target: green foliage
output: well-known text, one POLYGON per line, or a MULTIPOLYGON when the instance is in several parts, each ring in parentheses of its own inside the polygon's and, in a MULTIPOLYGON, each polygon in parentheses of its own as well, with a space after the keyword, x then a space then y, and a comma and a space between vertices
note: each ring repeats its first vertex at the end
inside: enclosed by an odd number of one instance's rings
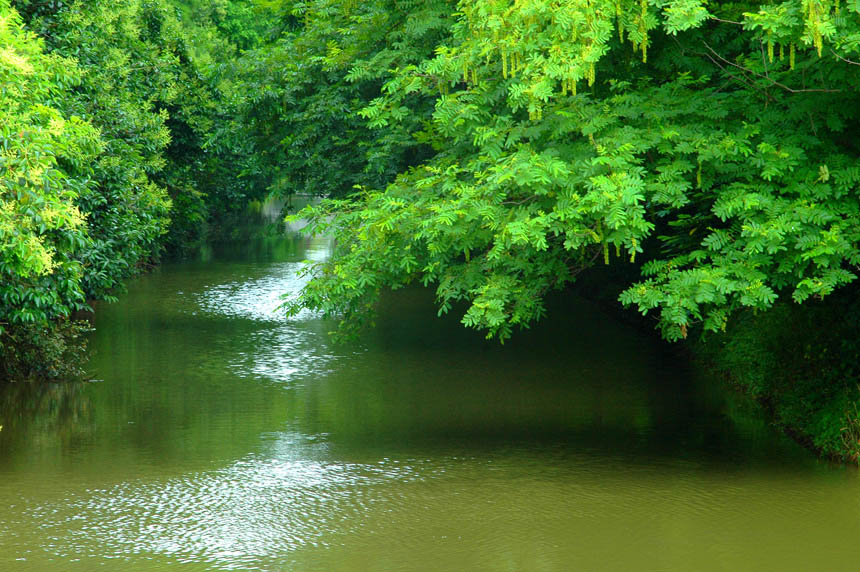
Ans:
POLYGON ((91 244, 78 255, 84 269, 83 286, 88 298, 102 298, 121 286, 121 280, 158 252, 161 237, 166 230, 170 203, 164 189, 155 184, 152 177, 166 166, 163 152, 171 137, 165 125, 166 113, 155 108, 156 99, 172 97, 175 58, 169 47, 155 44, 161 37, 161 16, 156 5, 129 0, 108 5, 101 3, 71 3, 56 10, 30 2, 30 26, 42 31, 52 53, 75 59, 81 71, 81 83, 73 90, 56 99, 61 111, 82 117, 99 129, 103 143, 101 154, 86 163, 61 165, 70 177, 86 187, 75 200, 79 208, 86 213, 91 244))
POLYGON ((860 394, 858 387, 860 354, 856 341, 859 335, 860 313, 856 287, 852 286, 837 294, 827 303, 816 301, 800 306, 780 301, 768 312, 754 314, 749 311, 727 327, 726 334, 697 346, 697 351, 718 369, 726 373, 732 381, 770 410, 776 424, 793 432, 795 436, 826 456, 841 460, 857 462, 860 457, 860 412, 857 407, 860 394))
MULTIPOLYGON (((230 54, 234 53, 236 49, 243 50, 255 48, 266 41, 273 23, 273 9, 260 2, 254 2, 223 0, 176 0, 172 3, 178 5, 184 13, 183 22, 194 30, 194 37, 188 38, 194 42, 202 31, 207 37, 203 51, 212 56, 212 44, 218 44, 230 54)), ((223 53, 218 60, 224 62, 223 53)))
POLYGON ((174 248, 198 238, 210 215, 210 207, 242 209, 249 194, 233 182, 238 176, 240 150, 206 146, 233 110, 220 85, 213 54, 234 58, 239 48, 217 27, 237 24, 230 33, 243 42, 255 42, 256 35, 244 36, 241 29, 257 30, 261 24, 246 9, 226 1, 213 8, 212 19, 183 27, 175 4, 164 0, 124 0, 108 3, 72 1, 0 0, 0 231, 0 353, 10 375, 37 367, 29 359, 51 363, 63 333, 62 320, 94 299, 111 300, 126 278, 159 257, 171 222, 174 248), (39 359, 39 344, 46 353, 39 359), (24 27, 41 35, 39 40, 24 27))
POLYGON ((5 380, 34 382, 47 380, 56 381, 81 380, 84 374, 83 367, 86 362, 86 342, 84 335, 92 329, 87 322, 61 319, 50 323, 49 328, 44 324, 24 323, 8 328, 0 337, 2 344, 3 358, 0 362, 0 379, 5 380))
POLYGON ((431 55, 438 39, 447 36, 449 3, 441 0, 396 2, 387 1, 347 2, 319 0, 282 3, 280 27, 283 31, 277 40, 245 53, 240 62, 235 91, 243 94, 232 137, 249 142, 254 157, 244 173, 276 194, 344 195, 356 185, 379 187, 391 181, 399 171, 429 155, 430 150, 417 134, 432 113, 433 97, 414 92, 410 107, 400 106, 393 113, 399 118, 397 124, 365 120, 383 83, 396 77, 397 70, 414 68, 416 64, 431 55))
POLYGON ((78 257, 91 243, 85 229, 84 216, 74 202, 90 189, 86 182, 73 180, 61 169, 60 164, 84 165, 103 149, 98 132, 92 125, 75 116, 64 116, 52 105, 62 90, 76 84, 80 74, 73 62, 43 54, 39 41, 23 31, 19 17, 6 3, 0 2, 0 125, 0 345, 6 345, 3 335, 11 325, 36 324, 67 315, 83 306, 82 265, 78 257))
MULTIPOLYGON (((850 134, 858 128, 858 80, 855 59, 860 19, 858 11, 829 2, 787 2, 775 5, 696 2, 516 1, 463 0, 440 5, 433 18, 446 22, 447 34, 435 36, 431 55, 387 68, 378 90, 363 98, 368 130, 353 136, 374 137, 387 133, 408 134, 433 152, 407 169, 394 157, 400 175, 388 185, 353 181, 363 187, 347 198, 304 211, 313 221, 310 231, 333 233, 337 245, 334 258, 308 270, 315 277, 288 309, 307 307, 351 319, 370 308, 380 289, 418 281, 435 286, 441 312, 457 299, 470 302, 462 322, 501 338, 542 315, 544 292, 567 284, 583 269, 595 263, 642 264, 643 278, 621 294, 622 303, 656 315, 666 338, 684 338, 693 326, 719 332, 737 308, 767 309, 782 296, 801 301, 825 296, 855 279, 860 239, 858 147, 850 134)), ((361 35, 360 21, 338 18, 338 33, 363 38, 355 52, 329 42, 326 58, 349 70, 347 78, 360 77, 376 54, 388 53, 393 43, 385 37, 361 35)), ((341 157, 335 135, 317 121, 326 146, 291 137, 275 149, 299 157, 341 157)), ((316 45, 334 15, 319 21, 310 12, 292 45, 311 37, 316 45)), ((333 2, 305 2, 301 8, 334 11, 333 2)), ((322 82, 342 96, 350 87, 322 82)), ((375 143, 348 139, 354 149, 375 143)), ((303 172, 286 159, 288 174, 303 172)), ((386 6, 393 21, 400 5, 386 6)))

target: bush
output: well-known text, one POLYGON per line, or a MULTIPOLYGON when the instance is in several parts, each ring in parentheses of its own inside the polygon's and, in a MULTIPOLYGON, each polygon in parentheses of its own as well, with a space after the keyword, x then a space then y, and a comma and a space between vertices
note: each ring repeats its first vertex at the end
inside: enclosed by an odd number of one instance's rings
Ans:
POLYGON ((802 305, 782 303, 767 312, 757 314, 749 312, 729 326, 725 335, 713 337, 697 346, 699 353, 728 375, 731 380, 772 412, 774 423, 826 457, 855 462, 860 458, 860 413, 858 409, 860 370, 860 300, 855 287, 828 300, 802 305))
POLYGON ((0 379, 10 381, 63 381, 80 379, 83 375, 83 366, 86 360, 86 341, 84 334, 92 329, 86 321, 62 320, 47 325, 41 324, 19 324, 6 328, 0 337, 0 379))

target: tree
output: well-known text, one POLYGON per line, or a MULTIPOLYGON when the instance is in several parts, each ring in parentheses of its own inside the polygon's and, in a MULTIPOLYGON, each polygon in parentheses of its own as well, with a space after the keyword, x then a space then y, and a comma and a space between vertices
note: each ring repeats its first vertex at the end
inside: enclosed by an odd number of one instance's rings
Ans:
POLYGON ((355 185, 384 186, 400 171, 433 155, 427 141, 415 135, 430 118, 434 97, 414 92, 411 109, 403 108, 394 123, 368 123, 360 114, 398 69, 416 65, 430 56, 438 41, 448 35, 450 3, 441 0, 407 1, 376 0, 368 2, 283 2, 279 20, 281 32, 278 39, 242 54, 237 91, 247 94, 240 105, 236 120, 238 137, 252 143, 253 162, 247 170, 272 192, 286 197, 296 193, 337 196, 349 193, 355 185))
MULTIPOLYGON (((213 52, 228 60, 239 53, 235 45, 207 20, 183 27, 176 5, 166 0, 123 0, 109 3, 44 0, 0 0, 0 251, 0 370, 10 376, 57 375, 70 370, 59 367, 67 350, 66 332, 73 338, 80 329, 64 325, 74 311, 87 308, 87 300, 111 300, 127 278, 159 257, 172 219, 174 246, 193 240, 210 213, 210 204, 223 211, 232 199, 240 209, 250 193, 236 184, 242 150, 206 146, 231 112, 230 102, 218 86, 213 52)), ((218 21, 226 26, 249 19, 243 10, 228 10, 218 21)))
POLYGON ((23 30, 20 19, 5 1, 0 3, 0 78, 3 88, 0 92, 0 240, 0 335, 12 324, 33 323, 64 316, 83 306, 82 267, 76 256, 90 245, 84 217, 75 202, 81 194, 88 191, 86 182, 72 181, 60 167, 61 163, 84 166, 103 150, 103 145, 95 128, 81 118, 62 114, 52 105, 60 93, 80 82, 80 71, 73 62, 44 54, 40 41, 23 30))
MULTIPOLYGON (((420 130, 410 125, 405 131, 434 150, 432 156, 403 171, 387 186, 369 186, 302 212, 312 220, 311 231, 333 234, 336 245, 332 259, 307 269, 313 278, 287 309, 296 313, 302 306, 345 318, 344 326, 359 324, 383 288, 418 282, 435 286, 441 313, 458 300, 469 303, 462 322, 500 338, 542 316, 545 292, 568 285, 579 272, 598 262, 640 265, 644 277, 621 294, 623 304, 658 314, 662 333, 671 340, 686 337, 691 326, 718 332, 738 307, 769 308, 780 295, 797 300, 825 296, 856 277, 860 231, 857 131, 860 31, 860 6, 805 0, 774 4, 641 1, 462 0, 437 17, 450 21, 450 35, 441 36, 430 57, 395 68, 361 114, 372 129, 398 130, 433 98, 433 113, 420 130)), ((357 76, 372 56, 363 54, 353 60, 349 77, 357 76)), ((331 11, 335 3, 322 1, 300 4, 331 11)))

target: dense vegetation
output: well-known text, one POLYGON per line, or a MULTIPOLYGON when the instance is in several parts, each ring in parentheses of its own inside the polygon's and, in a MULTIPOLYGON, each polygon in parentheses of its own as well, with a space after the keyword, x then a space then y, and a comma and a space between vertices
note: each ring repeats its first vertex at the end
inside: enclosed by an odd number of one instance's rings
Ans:
POLYGON ((107 3, 24 0, 13 2, 0 0, 0 166, 2 170, 2 215, 0 219, 0 346, 4 376, 16 378, 66 376, 78 362, 67 353, 80 348, 74 340, 82 328, 68 319, 92 301, 113 299, 124 279, 157 260, 166 247, 179 251, 197 239, 213 215, 241 209, 259 188, 240 179, 242 151, 231 148, 224 126, 234 114, 217 66, 257 40, 267 20, 232 4, 128 0, 107 3))
MULTIPOLYGON (((686 2, 555 2, 551 1, 419 3, 427 13, 416 13, 403 3, 373 2, 336 10, 343 3, 322 1, 301 3, 306 27, 300 38, 313 35, 316 45, 327 44, 327 64, 356 89, 382 82, 371 100, 356 99, 352 111, 368 119, 367 141, 377 140, 376 130, 407 134, 432 150, 429 159, 415 161, 388 186, 363 186, 360 191, 312 211, 321 230, 336 233, 339 249, 333 260, 313 270, 317 275, 299 303, 333 314, 359 316, 382 288, 418 281, 435 285, 442 311, 456 300, 470 303, 462 321, 502 338, 541 315, 544 292, 564 286, 593 262, 642 263, 643 278, 624 292, 622 301, 645 312, 656 311, 665 336, 682 339, 696 324, 714 332, 724 328, 731 313, 740 307, 769 308, 781 294, 799 301, 826 295, 855 278, 858 232, 857 187, 860 176, 854 133, 858 125, 856 50, 860 17, 853 6, 816 2, 788 2, 776 5, 686 2), (416 40, 378 42, 363 27, 375 19, 374 31, 390 25, 399 39, 430 27, 437 44, 416 62, 416 40), (408 14, 404 27, 391 15, 401 10, 408 14), (377 46, 367 54, 368 40, 377 46)), ((305 116, 302 109, 284 114, 286 126, 305 116)))
MULTIPOLYGON (((342 318, 341 331, 351 332, 369 317, 380 290, 418 282, 435 288, 440 312, 462 311, 462 323, 503 339, 542 316, 545 293, 564 287, 595 264, 632 265, 642 275, 626 286, 619 300, 654 318, 665 337, 674 341, 699 332, 723 332, 736 312, 767 310, 779 301, 818 302, 855 280, 860 254, 858 114, 860 5, 803 0, 762 5, 755 3, 549 1, 371 2, 352 4, 320 0, 292 4, 302 26, 277 53, 286 54, 312 37, 314 46, 327 46, 319 64, 344 84, 337 93, 352 94, 351 113, 368 121, 358 143, 350 131, 349 148, 367 148, 361 167, 373 174, 373 147, 385 133, 403 150, 409 142, 417 152, 397 154, 399 174, 385 186, 343 176, 337 178, 360 186, 302 214, 314 220, 313 231, 334 234, 337 247, 332 259, 308 269, 314 278, 288 309, 308 307, 342 318)), ((855 457, 859 444, 832 437, 857 428, 856 376, 823 373, 811 383, 791 375, 754 392, 779 408, 772 396, 801 395, 810 406, 782 418, 803 432, 830 436, 814 441, 832 453, 855 457)), ((758 352, 771 366, 780 363, 781 352, 766 353, 743 328, 734 330, 724 358, 758 352)), ((287 132, 309 118, 307 109, 291 107, 279 116, 287 132)), ((316 147, 288 138, 291 156, 317 156, 316 147)), ((355 159, 337 162, 356 174, 355 159)), ((336 144, 329 144, 329 157, 339 157, 336 144)))
MULTIPOLYGON (((311 308, 341 319, 341 332, 351 333, 367 321, 381 290, 417 283, 435 287, 440 313, 459 308, 463 323, 503 340, 542 316, 546 292, 566 287, 596 264, 629 266, 640 276, 625 285, 619 301, 651 317, 668 340, 725 330, 725 363, 753 348, 755 311, 771 317, 800 302, 839 315, 852 296, 830 297, 854 281, 860 261, 860 150, 855 135, 860 127, 860 3, 835 0, 789 0, 777 3, 640 0, 299 0, 217 1, 120 0, 110 3, 0 0, 0 163, 3 199, 0 215, 0 342, 8 375, 56 374, 71 334, 67 318, 92 300, 111 299, 127 276, 158 259, 165 247, 178 252, 199 239, 206 225, 228 228, 229 214, 265 194, 312 193, 330 199, 301 213, 312 220, 311 232, 329 232, 337 239, 334 257, 307 270, 314 277, 287 309, 311 308)), ((821 397, 803 419, 827 412, 827 429, 802 428, 806 434, 854 431, 857 389, 849 371, 816 380, 821 397)), ((791 393, 775 382, 752 389, 759 396, 791 393)), ((856 444, 827 450, 856 458, 856 444)), ((786 380, 805 395, 815 388, 786 380)))

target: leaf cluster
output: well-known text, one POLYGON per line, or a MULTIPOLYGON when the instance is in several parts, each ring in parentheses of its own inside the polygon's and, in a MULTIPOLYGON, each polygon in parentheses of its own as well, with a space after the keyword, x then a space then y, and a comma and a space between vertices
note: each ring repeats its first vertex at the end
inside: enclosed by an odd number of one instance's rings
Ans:
MULTIPOLYGON (((371 306, 380 289, 417 281, 434 285, 442 312, 457 300, 467 303, 463 323, 502 338, 541 316, 544 292, 567 284, 594 262, 642 265, 643 278, 622 293, 621 302, 655 315, 667 339, 684 338, 694 326, 719 332, 738 307, 769 308, 780 295, 799 301, 825 296, 856 278, 858 252, 858 147, 851 135, 858 126, 858 77, 854 59, 860 12, 833 2, 788 2, 765 6, 753 3, 550 1, 461 0, 443 16, 450 30, 423 60, 393 70, 360 114, 370 129, 410 134, 432 149, 432 156, 404 170, 387 185, 365 185, 345 201, 329 202, 303 213, 315 222, 310 231, 332 233, 338 245, 334 258, 309 270, 315 276, 290 308, 308 307, 350 319, 371 306), (435 101, 430 115, 416 113, 413 102, 435 101), (420 128, 410 121, 421 116, 420 128)), ((360 77, 370 56, 339 53, 338 67, 351 63, 350 77, 360 77)), ((314 19, 296 34, 314 37, 314 19)), ((308 151, 301 140, 291 142, 293 153, 308 151)), ((391 46, 379 38, 374 50, 384 54, 391 46)))

